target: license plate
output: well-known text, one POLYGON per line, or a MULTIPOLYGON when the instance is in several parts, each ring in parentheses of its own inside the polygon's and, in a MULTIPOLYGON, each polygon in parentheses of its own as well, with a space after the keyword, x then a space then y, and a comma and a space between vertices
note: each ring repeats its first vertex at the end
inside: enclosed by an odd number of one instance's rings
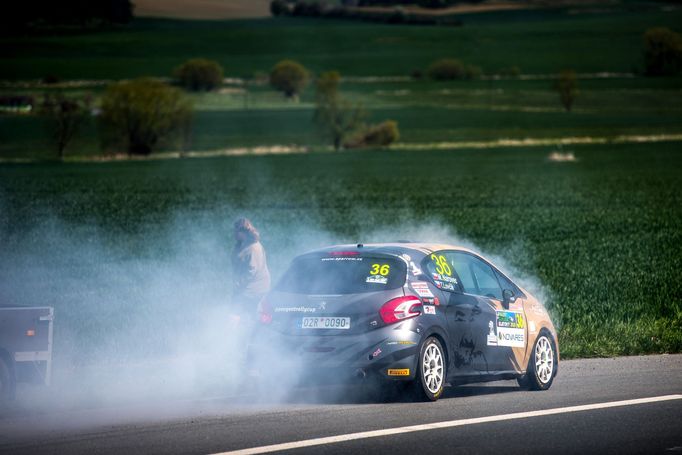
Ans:
POLYGON ((350 329, 350 317, 303 317, 301 325, 302 329, 350 329))

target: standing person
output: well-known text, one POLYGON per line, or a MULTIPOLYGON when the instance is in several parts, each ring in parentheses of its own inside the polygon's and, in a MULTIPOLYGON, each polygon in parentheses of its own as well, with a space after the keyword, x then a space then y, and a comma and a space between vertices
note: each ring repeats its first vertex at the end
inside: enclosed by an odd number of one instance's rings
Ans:
MULTIPOLYGON (((233 322, 238 329, 239 336, 249 345, 255 331, 260 303, 270 289, 270 274, 268 269, 265 251, 261 243, 259 233, 250 221, 245 218, 239 218, 234 224, 234 231, 235 245, 232 253, 233 283, 232 308, 233 322)), ((248 357, 250 348, 247 347, 246 353, 248 357)))

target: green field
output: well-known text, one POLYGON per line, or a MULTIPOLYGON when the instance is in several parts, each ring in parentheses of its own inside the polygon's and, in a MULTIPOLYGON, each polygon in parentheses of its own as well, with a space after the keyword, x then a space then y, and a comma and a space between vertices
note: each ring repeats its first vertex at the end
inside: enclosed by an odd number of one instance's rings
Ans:
MULTIPOLYGON (((238 215, 250 216, 261 227, 273 272, 278 276, 294 254, 330 243, 401 239, 472 243, 546 300, 560 329, 563 357, 615 355, 682 351, 682 141, 682 77, 648 78, 640 76, 643 31, 662 25, 681 31, 682 9, 668 3, 625 1, 601 7, 560 8, 465 15, 463 27, 416 27, 305 19, 272 19, 210 22, 139 19, 127 27, 98 32, 0 38, 0 95, 41 95, 49 89, 34 82, 46 75, 91 80, 80 87, 63 89, 69 94, 91 93, 97 106, 103 81, 147 75, 168 77, 174 67, 192 56, 220 60, 228 77, 243 77, 246 83, 230 82, 214 93, 188 95, 195 105, 192 152, 277 145, 306 147, 309 154, 87 163, 82 160, 115 151, 101 149, 94 117, 66 151, 67 162, 45 162, 55 157, 42 119, 35 115, 0 113, 0 298, 26 304, 52 304, 58 311, 56 355, 77 363, 92 360, 103 347, 123 351, 133 343, 137 355, 159 354, 178 344, 178 335, 201 327, 200 316, 229 302, 230 223, 238 215), (259 81, 278 60, 296 58, 316 73, 336 69, 348 78, 341 83, 342 94, 365 108, 370 123, 390 119, 398 121, 402 138, 392 149, 334 152, 313 125, 314 93, 309 87, 294 104, 259 81), (483 68, 486 79, 441 83, 405 77, 441 57, 456 57, 483 68), (552 75, 564 67, 579 72, 579 93, 572 112, 564 112, 552 87, 552 75), (492 147, 500 139, 550 139, 535 147, 492 147), (607 141, 602 145, 558 145, 562 138, 595 138, 607 141), (545 159, 553 151, 574 152, 578 162, 554 163, 545 159), (495 79, 489 76, 509 66, 519 66, 523 77, 495 79), (399 75, 399 80, 357 78, 399 75), (463 145, 472 141, 488 146, 478 149, 463 145), (11 165, 13 159, 39 162, 11 165)), ((177 150, 178 144, 166 144, 162 150, 177 150)))
POLYGON ((489 74, 516 65, 525 73, 554 73, 569 66, 579 72, 629 72, 641 65, 642 33, 652 26, 666 26, 679 31, 682 20, 682 11, 665 4, 642 2, 624 2, 620 5, 612 5, 606 14, 603 9, 576 11, 572 7, 463 15, 464 27, 403 26, 311 19, 266 19, 246 21, 185 21, 137 19, 129 26, 101 33, 89 33, 60 36, 0 37, 0 79, 38 79, 52 73, 64 79, 117 79, 144 75, 170 76, 172 69, 189 58, 200 56, 220 61, 229 77, 250 77, 259 72, 267 72, 281 58, 295 58, 315 72, 335 69, 348 76, 409 75, 412 70, 424 68, 435 59, 452 56, 480 66, 489 74))
POLYGON ((546 162, 547 148, 447 152, 427 151, 380 151, 115 163, 4 165, 0 168, 0 192, 4 215, 0 229, 3 250, 0 273, 2 295, 33 305, 47 294, 59 313, 58 335, 63 340, 78 334, 78 347, 86 352, 102 343, 101 333, 130 333, 131 339, 150 337, 147 316, 153 314, 153 328, 162 327, 170 318, 191 321, 194 312, 229 301, 230 221, 242 213, 252 217, 261 229, 274 274, 278 276, 294 254, 329 243, 407 238, 432 241, 473 242, 483 253, 502 258, 505 267, 545 298, 560 328, 560 342, 564 357, 679 352, 682 346, 682 157, 677 143, 571 147, 579 161, 566 163, 546 162))
MULTIPOLYGON (((222 92, 192 96, 196 110, 191 148, 198 151, 269 145, 296 145, 318 149, 329 144, 312 125, 314 93, 310 86, 298 103, 288 102, 267 86, 256 83, 276 62, 284 58, 298 59, 314 73, 336 68, 346 77, 407 76, 415 69, 423 69, 435 59, 452 56, 482 67, 487 75, 517 65, 526 78, 438 83, 426 81, 344 81, 341 88, 346 97, 364 105, 369 123, 392 119, 398 121, 403 144, 496 140, 502 138, 615 137, 621 135, 682 134, 682 77, 660 78, 633 77, 631 72, 642 68, 642 33, 652 26, 680 27, 682 10, 655 3, 627 2, 611 5, 609 14, 589 9, 561 8, 464 15, 464 27, 413 27, 311 19, 271 19, 209 22, 138 19, 131 26, 99 33, 0 38, 0 79, 8 80, 0 95, 27 94, 40 99, 45 87, 12 85, 11 80, 30 80, 53 74, 63 79, 114 79, 148 75, 169 77, 173 68, 188 58, 200 56, 218 60, 224 65, 226 76, 247 78, 248 85, 228 84, 222 92), (573 113, 563 112, 550 77, 563 68, 573 68, 580 74, 579 93, 573 113), (607 78, 595 73, 612 73, 607 78)), ((0 158, 53 158, 43 121, 34 115, 0 115, 0 158)), ((102 155, 94 118, 66 151, 67 156, 102 155)), ((96 104, 103 87, 86 83, 82 89, 64 89, 69 93, 92 93, 96 104)), ((178 149, 178 145, 170 143, 164 149, 178 149)))
MULTIPOLYGON (((347 82, 341 85, 345 96, 365 107, 368 122, 379 122, 386 119, 397 120, 401 134, 401 144, 426 144, 438 142, 487 141, 503 138, 556 138, 581 136, 613 138, 622 135, 682 134, 682 93, 679 78, 648 79, 644 78, 588 79, 580 81, 580 92, 572 112, 564 112, 549 80, 508 80, 440 83, 421 81, 359 83, 347 82)), ((318 149, 330 144, 313 125, 314 104, 312 91, 306 92, 299 103, 288 102, 267 87, 251 86, 238 92, 192 96, 195 107, 192 148, 200 151, 246 147, 281 145, 297 145, 318 149)), ((0 158, 52 158, 56 154, 45 137, 46 129, 40 117, 28 115, 0 116, 0 158)), ((67 157, 103 154, 97 138, 96 121, 92 120, 82 133, 66 150, 67 157)), ((167 144, 165 149, 178 150, 177 144, 167 144)))

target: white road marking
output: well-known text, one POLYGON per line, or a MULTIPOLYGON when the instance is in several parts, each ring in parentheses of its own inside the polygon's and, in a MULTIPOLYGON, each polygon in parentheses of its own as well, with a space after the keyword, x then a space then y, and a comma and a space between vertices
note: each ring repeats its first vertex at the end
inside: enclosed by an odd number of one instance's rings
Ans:
POLYGON ((682 394, 662 396, 575 406, 557 408, 467 419, 463 419, 394 428, 362 432, 290 442, 218 453, 212 455, 239 455, 267 453, 343 442, 355 440, 380 437, 415 432, 449 428, 468 425, 535 417, 594 410, 637 405, 682 399, 682 394))

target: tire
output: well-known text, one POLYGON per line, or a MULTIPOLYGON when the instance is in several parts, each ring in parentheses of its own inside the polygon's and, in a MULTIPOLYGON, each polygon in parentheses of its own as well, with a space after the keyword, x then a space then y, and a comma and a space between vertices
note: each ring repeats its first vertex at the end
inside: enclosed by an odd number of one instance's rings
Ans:
POLYGON ((9 401, 14 399, 15 395, 15 379, 12 371, 7 363, 7 361, 0 356, 0 402, 4 402, 9 401))
POLYGON ((556 345, 550 335, 545 331, 541 331, 534 344, 529 360, 525 374, 517 380, 520 386, 527 389, 539 391, 549 389, 551 386, 556 373, 557 361, 556 345))
POLYGON ((446 358, 444 348, 436 337, 430 337, 425 340, 421 346, 417 365, 416 376, 414 383, 415 395, 417 399, 422 399, 430 401, 437 401, 442 394, 444 389, 447 370, 446 358))

